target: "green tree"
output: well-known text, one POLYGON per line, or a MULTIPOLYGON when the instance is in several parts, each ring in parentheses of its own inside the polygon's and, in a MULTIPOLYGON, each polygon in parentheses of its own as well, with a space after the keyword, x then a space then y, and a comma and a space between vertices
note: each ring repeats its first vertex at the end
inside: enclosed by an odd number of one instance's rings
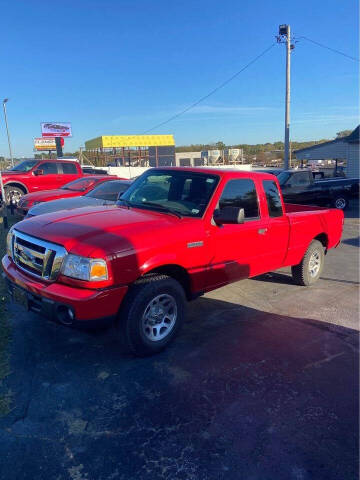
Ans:
POLYGON ((336 138, 340 138, 345 137, 351 134, 352 132, 352 130, 342 130, 344 131, 340 131, 336 133, 336 138))

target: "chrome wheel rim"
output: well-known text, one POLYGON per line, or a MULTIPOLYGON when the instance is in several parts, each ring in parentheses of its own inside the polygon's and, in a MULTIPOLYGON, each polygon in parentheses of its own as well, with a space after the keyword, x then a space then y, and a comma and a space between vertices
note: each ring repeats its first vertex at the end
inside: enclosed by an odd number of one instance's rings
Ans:
POLYGON ((7 194, 7 198, 8 204, 13 204, 17 205, 19 203, 20 199, 22 196, 20 192, 16 190, 9 190, 7 194))
POLYGON ((309 272, 311 277, 316 277, 318 274, 320 270, 321 262, 321 256, 319 251, 317 250, 313 252, 310 258, 309 265, 309 272))
POLYGON ((336 199, 335 203, 335 207, 339 209, 344 209, 346 204, 346 200, 343 198, 339 198, 337 199, 336 199))
POLYGON ((155 342, 160 341, 167 337, 174 328, 177 318, 177 305, 174 297, 168 294, 162 294, 153 298, 146 307, 142 319, 142 328, 144 336, 149 340, 155 342))

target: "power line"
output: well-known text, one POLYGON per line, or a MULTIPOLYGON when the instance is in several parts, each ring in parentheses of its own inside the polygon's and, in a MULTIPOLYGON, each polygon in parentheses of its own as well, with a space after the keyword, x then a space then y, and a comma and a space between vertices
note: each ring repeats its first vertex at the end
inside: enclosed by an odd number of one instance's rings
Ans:
POLYGON ((297 37, 300 39, 302 38, 308 41, 321 47, 343 56, 352 60, 357 61, 355 62, 360 62, 360 59, 357 58, 346 54, 346 53, 340 51, 313 40, 305 36, 297 37))
POLYGON ((190 110, 212 95, 232 81, 234 79, 263 56, 277 43, 275 42, 266 49, 254 58, 242 68, 222 83, 212 90, 207 94, 192 104, 187 107, 183 110, 172 116, 166 120, 143 132, 144 135, 166 124, 182 115, 190 110))

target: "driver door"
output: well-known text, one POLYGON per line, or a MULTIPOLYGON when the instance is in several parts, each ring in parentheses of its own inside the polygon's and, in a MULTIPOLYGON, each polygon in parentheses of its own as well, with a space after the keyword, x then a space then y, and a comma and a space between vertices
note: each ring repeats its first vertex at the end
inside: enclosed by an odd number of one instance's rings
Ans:
POLYGON ((33 191, 50 190, 59 188, 58 177, 59 177, 58 166, 56 162, 43 162, 42 164, 41 162, 33 173, 36 179, 33 186, 33 191), (38 174, 40 169, 41 172, 42 170, 42 174, 38 174))
POLYGON ((228 181, 225 186, 218 205, 220 209, 225 206, 231 206, 244 209, 245 221, 241 224, 226 224, 219 226, 212 224, 209 234, 212 244, 213 257, 210 263, 207 281, 209 289, 214 288, 261 273, 262 257, 266 249, 264 233, 266 229, 260 210, 257 189, 254 181, 250 179, 234 179, 228 181))

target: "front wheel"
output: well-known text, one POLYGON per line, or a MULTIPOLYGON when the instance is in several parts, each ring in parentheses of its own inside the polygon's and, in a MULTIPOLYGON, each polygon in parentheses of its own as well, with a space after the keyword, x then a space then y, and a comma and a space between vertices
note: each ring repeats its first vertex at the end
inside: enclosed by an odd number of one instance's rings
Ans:
POLYGON ((317 240, 313 240, 309 246, 302 260, 299 264, 292 267, 292 274, 294 282, 300 285, 305 286, 309 286, 315 283, 319 278, 322 272, 324 264, 324 248, 322 244, 317 240))
POLYGON ((21 188, 13 186, 9 185, 11 186, 6 186, 4 187, 6 199, 6 203, 11 206, 11 204, 15 206, 19 203, 21 197, 25 194, 23 190, 21 188))
POLYGON ((185 313, 185 295, 182 286, 175 280, 165 275, 158 275, 154 274, 142 278, 133 285, 130 288, 120 312, 120 327, 123 332, 127 346, 138 356, 145 356, 157 353, 164 349, 174 338, 179 331, 183 321, 185 313))

